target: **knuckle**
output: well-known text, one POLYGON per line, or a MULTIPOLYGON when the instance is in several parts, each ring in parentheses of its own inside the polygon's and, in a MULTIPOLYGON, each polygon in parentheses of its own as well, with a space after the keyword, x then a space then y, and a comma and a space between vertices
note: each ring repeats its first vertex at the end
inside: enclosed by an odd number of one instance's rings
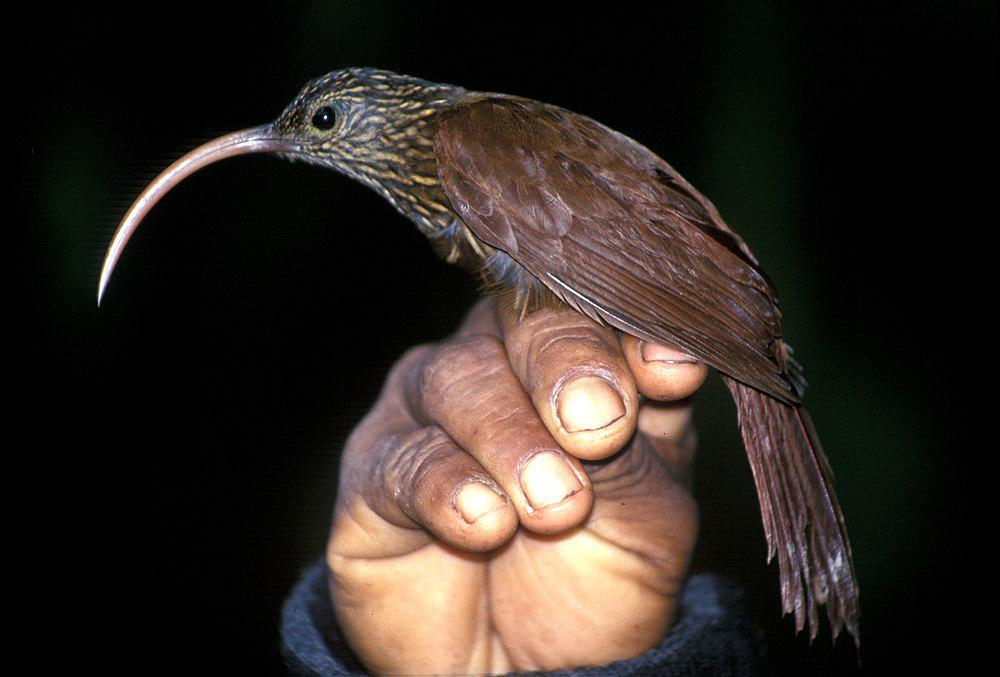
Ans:
POLYGON ((425 343, 410 348, 404 352, 402 356, 395 362, 390 370, 389 379, 395 378, 410 373, 416 366, 421 364, 426 359, 427 355, 433 351, 434 347, 431 343, 425 343))
POLYGON ((604 335, 590 327, 567 327, 565 328, 553 328, 539 333, 532 337, 530 344, 530 352, 541 358, 556 355, 589 356, 593 358, 607 359, 611 354, 610 346, 604 335))
POLYGON ((426 354, 423 360, 418 380, 418 387, 423 394, 450 394, 458 387, 494 374, 504 366, 505 360, 504 346, 494 337, 483 334, 474 334, 449 340, 441 344, 433 351, 426 354))
POLYGON ((407 510, 412 507, 421 488, 434 487, 440 484, 435 478, 454 459, 462 453, 438 426, 427 426, 411 433, 391 437, 384 443, 388 447, 376 481, 383 494, 407 510))
POLYGON ((591 367, 606 370, 616 367, 615 351, 608 336, 599 328, 578 322, 567 322, 557 325, 551 324, 540 328, 528 336, 525 343, 525 348, 519 358, 521 371, 528 383, 535 384, 542 376, 544 371, 577 369, 591 367))

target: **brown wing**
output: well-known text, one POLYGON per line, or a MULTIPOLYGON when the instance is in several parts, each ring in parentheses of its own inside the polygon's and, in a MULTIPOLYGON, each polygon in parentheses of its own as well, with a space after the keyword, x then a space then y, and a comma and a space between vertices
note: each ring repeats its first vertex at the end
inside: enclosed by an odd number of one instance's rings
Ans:
POLYGON ((644 339, 674 344, 725 373, 788 403, 799 402, 787 375, 787 359, 781 337, 778 295, 744 243, 725 226, 714 207, 662 160, 635 142, 587 118, 539 102, 503 96, 486 96, 458 105, 442 116, 435 139, 438 173, 454 209, 476 236, 511 256, 565 302, 597 320, 644 339))

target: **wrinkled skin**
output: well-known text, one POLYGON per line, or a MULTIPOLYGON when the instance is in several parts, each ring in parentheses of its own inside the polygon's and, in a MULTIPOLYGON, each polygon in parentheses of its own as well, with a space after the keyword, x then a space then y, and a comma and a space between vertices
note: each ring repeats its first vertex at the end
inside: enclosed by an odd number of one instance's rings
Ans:
POLYGON ((671 625, 697 532, 697 513, 687 480, 694 449, 689 397, 703 383, 708 368, 673 349, 620 336, 571 310, 542 309, 517 322, 498 320, 491 302, 477 303, 452 339, 412 349, 395 365, 375 406, 350 437, 342 458, 341 484, 328 551, 332 597, 339 621, 360 658, 372 671, 398 673, 478 673, 597 665, 641 654, 660 641, 671 625))

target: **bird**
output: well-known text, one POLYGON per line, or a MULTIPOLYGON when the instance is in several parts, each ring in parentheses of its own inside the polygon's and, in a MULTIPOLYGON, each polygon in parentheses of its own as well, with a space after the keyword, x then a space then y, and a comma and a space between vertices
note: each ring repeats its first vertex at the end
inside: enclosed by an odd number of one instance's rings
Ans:
POLYGON ((526 313, 544 305, 569 306, 599 323, 644 340, 672 345, 715 368, 732 394, 761 509, 769 563, 777 556, 782 613, 794 615, 796 634, 808 623, 811 642, 820 628, 819 607, 824 606, 834 642, 845 628, 858 647, 860 611, 850 543, 832 481, 832 471, 802 400, 806 383, 782 332, 779 298, 774 285, 744 241, 723 220, 715 206, 660 157, 636 141, 589 118, 554 105, 510 95, 475 91, 373 68, 345 68, 309 81, 274 122, 223 136, 194 149, 164 170, 133 202, 111 240, 99 278, 98 306, 127 242, 151 207, 180 181, 210 163, 246 153, 270 153, 332 169, 375 190, 426 235, 439 255, 474 272, 508 312, 526 313))

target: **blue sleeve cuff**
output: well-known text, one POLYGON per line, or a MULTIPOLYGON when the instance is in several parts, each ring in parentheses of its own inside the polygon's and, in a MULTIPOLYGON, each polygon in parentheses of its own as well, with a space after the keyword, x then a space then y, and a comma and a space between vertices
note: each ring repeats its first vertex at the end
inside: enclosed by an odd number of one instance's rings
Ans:
MULTIPOLYGON (((577 675, 594 674, 621 676, 659 674, 710 675, 743 675, 759 673, 763 667, 764 645, 762 632, 748 620, 740 589, 730 581, 709 574, 701 574, 689 578, 682 592, 681 605, 676 623, 660 644, 639 657, 596 667, 584 667, 566 671, 528 674, 577 675)), ((364 668, 340 633, 329 598, 325 563, 319 562, 306 569, 283 606, 281 623, 282 652, 290 673, 294 675, 323 676, 364 673, 364 668)))

